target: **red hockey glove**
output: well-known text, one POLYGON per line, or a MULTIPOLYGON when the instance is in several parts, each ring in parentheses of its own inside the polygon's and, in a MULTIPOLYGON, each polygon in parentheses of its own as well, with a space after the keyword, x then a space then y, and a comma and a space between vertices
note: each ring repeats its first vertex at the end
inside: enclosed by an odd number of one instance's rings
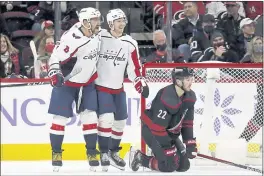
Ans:
POLYGON ((64 82, 64 77, 60 70, 58 69, 51 69, 48 74, 48 75, 51 79, 51 83, 52 87, 59 87, 63 86, 64 82))
POLYGON ((197 155, 197 151, 196 138, 193 139, 191 139, 183 142, 186 144, 186 153, 188 158, 191 159, 195 158, 197 155))
POLYGON ((134 86, 136 90, 140 95, 141 93, 144 98, 148 98, 149 94, 149 89, 144 77, 138 77, 136 78, 135 78, 134 82, 134 86))

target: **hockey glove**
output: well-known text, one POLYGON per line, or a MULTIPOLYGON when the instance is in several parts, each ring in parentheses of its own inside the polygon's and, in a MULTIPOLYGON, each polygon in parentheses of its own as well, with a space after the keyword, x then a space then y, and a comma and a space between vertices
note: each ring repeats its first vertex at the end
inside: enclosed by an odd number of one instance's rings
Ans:
POLYGON ((52 87, 59 87, 63 86, 64 82, 64 77, 60 70, 58 69, 51 69, 48 74, 48 75, 51 79, 51 83, 52 87))
POLYGON ((185 141, 184 142, 186 146, 186 153, 188 158, 191 159, 195 158, 197 155, 197 151, 196 138, 193 139, 185 141))
POLYGON ((180 156, 176 155, 177 150, 175 146, 174 145, 170 148, 163 149, 165 157, 165 163, 168 163, 166 164, 167 170, 173 171, 171 170, 176 170, 179 166, 179 157, 180 156))
POLYGON ((149 89, 144 77, 138 77, 136 78, 135 78, 134 82, 134 86, 136 90, 140 95, 141 93, 144 98, 148 98, 149 94, 149 89))

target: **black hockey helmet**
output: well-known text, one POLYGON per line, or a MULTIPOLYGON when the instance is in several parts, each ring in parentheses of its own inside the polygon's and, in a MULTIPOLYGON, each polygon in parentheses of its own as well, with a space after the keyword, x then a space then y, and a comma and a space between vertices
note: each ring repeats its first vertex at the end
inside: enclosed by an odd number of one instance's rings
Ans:
POLYGON ((180 79, 181 80, 185 78, 186 77, 193 76, 192 72, 186 67, 177 67, 173 69, 171 74, 172 76, 173 83, 175 84, 176 80, 176 79, 180 79))

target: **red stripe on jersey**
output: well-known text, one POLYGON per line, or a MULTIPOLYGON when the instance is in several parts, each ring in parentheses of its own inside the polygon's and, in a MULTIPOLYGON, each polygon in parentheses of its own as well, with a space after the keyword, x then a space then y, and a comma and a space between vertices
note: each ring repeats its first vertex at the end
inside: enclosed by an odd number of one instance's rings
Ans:
POLYGON ((59 131, 64 131, 65 127, 57 124, 53 124, 52 122, 52 125, 50 129, 52 130, 59 131))
POLYGON ((193 126, 191 125, 183 125, 182 128, 193 128, 193 126))
POLYGON ((151 130, 152 134, 156 135, 157 136, 167 136, 167 132, 165 131, 157 131, 151 130))
POLYGON ((109 133, 108 132, 110 133, 112 130, 111 128, 106 128, 98 127, 97 129, 99 130, 97 131, 109 133))
POLYGON ((88 85, 94 81, 98 76, 97 72, 96 71, 86 83, 78 83, 67 81, 63 84, 71 87, 80 87, 88 85))
POLYGON ((140 67, 138 55, 136 49, 134 49, 134 50, 131 54, 131 56, 133 63, 135 67, 134 70, 135 68, 134 72, 135 70, 136 77, 137 77, 141 76, 140 69, 142 67, 140 67))
POLYGON ((183 125, 193 125, 193 120, 184 120, 183 123, 183 125))
POLYGON ((117 132, 112 130, 112 134, 116 136, 122 136, 123 134, 123 132, 117 132))
POLYGON ((157 133, 161 133, 158 135, 164 135, 165 132, 167 136, 167 133, 165 127, 162 126, 157 124, 154 124, 152 121, 147 115, 143 114, 141 117, 141 119, 151 130, 153 134, 155 133, 159 134, 157 133))
POLYGON ((124 92, 124 91, 123 87, 119 89, 113 89, 101 86, 97 85, 96 84, 96 89, 100 91, 105 92, 111 94, 118 94, 122 92, 124 92))
POLYGON ((193 99, 187 98, 182 101, 184 102, 188 102, 186 101, 191 102, 195 102, 195 100, 193 99))
POLYGON ((160 98, 160 100, 161 100, 163 104, 172 109, 176 109, 179 108, 182 103, 183 102, 180 102, 174 106, 175 105, 171 105, 166 102, 163 97, 164 97, 165 90, 166 92, 167 90, 168 89, 164 89, 160 98))
POLYGON ((83 131, 95 129, 97 129, 97 124, 96 123, 94 124, 83 124, 83 131))

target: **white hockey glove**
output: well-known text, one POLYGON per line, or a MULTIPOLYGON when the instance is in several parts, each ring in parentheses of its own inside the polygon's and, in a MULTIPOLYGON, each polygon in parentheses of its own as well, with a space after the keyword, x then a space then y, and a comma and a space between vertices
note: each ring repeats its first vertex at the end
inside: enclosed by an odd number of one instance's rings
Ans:
POLYGON ((144 77, 137 77, 136 79, 135 77, 134 83, 133 83, 136 90, 140 95, 141 93, 144 98, 148 98, 149 94, 149 88, 146 82, 144 77))

